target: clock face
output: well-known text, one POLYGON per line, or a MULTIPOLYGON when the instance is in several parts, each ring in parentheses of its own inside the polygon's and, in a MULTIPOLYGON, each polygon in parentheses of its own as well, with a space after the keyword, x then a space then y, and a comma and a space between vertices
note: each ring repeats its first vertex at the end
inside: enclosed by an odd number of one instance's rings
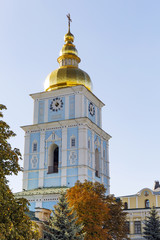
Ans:
POLYGON ((54 98, 51 103, 50 105, 50 109, 53 111, 57 111, 56 112, 62 109, 63 107, 63 102, 61 98, 57 97, 58 98, 54 98))
POLYGON ((90 102, 89 105, 89 112, 91 116, 94 116, 95 114, 95 108, 92 102, 90 102))

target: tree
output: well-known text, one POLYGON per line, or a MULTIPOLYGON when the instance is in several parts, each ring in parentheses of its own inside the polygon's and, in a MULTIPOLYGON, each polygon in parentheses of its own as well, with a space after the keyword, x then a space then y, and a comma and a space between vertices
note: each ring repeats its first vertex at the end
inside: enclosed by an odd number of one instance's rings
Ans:
POLYGON ((108 197, 105 195, 106 191, 104 185, 97 182, 93 183, 86 180, 83 184, 77 181, 74 187, 70 188, 67 192, 67 197, 69 202, 69 206, 73 208, 77 213, 78 217, 78 222, 84 225, 84 229, 82 229, 86 232, 85 239, 88 240, 92 240, 115 239, 119 240, 124 238, 126 235, 125 220, 126 222, 125 213, 123 213, 122 205, 121 201, 117 202, 115 197, 108 197))
POLYGON ((55 207, 55 210, 51 213, 53 213, 53 215, 50 220, 48 227, 45 223, 44 238, 44 239, 55 240, 83 240, 84 238, 84 234, 82 234, 82 225, 76 224, 77 219, 75 214, 68 206, 67 199, 66 201, 65 193, 62 193, 58 203, 55 207))
POLYGON ((70 188, 67 192, 67 197, 69 202, 69 206, 74 208, 72 209, 77 212, 78 218, 78 222, 84 225, 84 231, 86 232, 85 239, 90 240, 94 239, 95 240, 103 239, 107 239, 108 234, 108 230, 105 228, 103 228, 103 224, 109 211, 108 207, 104 202, 106 190, 102 184, 85 181, 84 183, 79 183, 81 182, 77 181, 74 187, 70 188))
POLYGON ((106 197, 105 201, 109 209, 109 213, 104 224, 104 227, 108 229, 108 233, 109 235, 108 239, 114 239, 116 240, 127 239, 127 235, 126 220, 126 214, 128 214, 123 211, 123 205, 121 200, 116 198, 112 195, 106 197))
MULTIPOLYGON (((14 132, 10 130, 10 128, 8 124, 2 120, 0 120, 0 240, 10 240, 14 239, 19 240, 25 240, 38 239, 38 232, 35 226, 30 219, 25 213, 29 210, 27 206, 28 203, 26 199, 15 199, 13 194, 10 189, 8 185, 8 181, 6 178, 7 175, 17 174, 21 170, 20 166, 18 162, 21 157, 20 151, 16 148, 12 149, 11 145, 8 143, 8 139, 15 136, 14 132)), ((0 105, 0 109, 1 110, 6 109, 5 105, 0 105)), ((0 111, 0 117, 2 118, 3 116, 2 112, 0 111)))
POLYGON ((143 235, 144 233, 144 238, 150 240, 160 240, 160 221, 158 215, 157 217, 157 212, 154 207, 150 212, 149 215, 145 221, 145 225, 143 235))

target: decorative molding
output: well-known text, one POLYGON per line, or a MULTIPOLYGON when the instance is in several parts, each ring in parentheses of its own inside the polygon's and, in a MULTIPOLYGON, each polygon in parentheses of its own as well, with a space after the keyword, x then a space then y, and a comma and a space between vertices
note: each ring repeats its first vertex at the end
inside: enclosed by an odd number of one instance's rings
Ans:
POLYGON ((31 161, 32 169, 33 169, 37 168, 38 160, 37 155, 33 155, 31 159, 31 161))
POLYGON ((61 140, 61 138, 59 138, 57 134, 55 134, 54 130, 48 138, 47 140, 46 138, 46 142, 53 142, 61 140))
POLYGON ((76 151, 70 151, 69 159, 70 161, 70 165, 75 165, 76 163, 77 158, 77 154, 76 151))

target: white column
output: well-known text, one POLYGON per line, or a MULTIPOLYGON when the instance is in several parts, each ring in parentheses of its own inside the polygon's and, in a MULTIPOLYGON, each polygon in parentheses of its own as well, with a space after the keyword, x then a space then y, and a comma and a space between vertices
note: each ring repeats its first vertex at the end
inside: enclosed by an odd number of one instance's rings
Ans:
POLYGON ((87 172, 88 160, 87 162, 88 158, 88 154, 87 139, 87 127, 82 125, 83 126, 79 126, 79 148, 78 146, 79 150, 79 161, 78 176, 78 180, 79 180, 83 182, 86 178, 87 180, 87 174, 88 176, 87 172))
MULTIPOLYGON (((101 145, 100 149, 101 153, 101 167, 100 172, 102 175, 103 177, 104 171, 104 163, 105 159, 103 157, 103 140, 101 137, 101 145)), ((103 180, 103 179, 102 178, 102 180, 103 180)))
POLYGON ((97 108, 95 105, 95 123, 98 124, 98 120, 97 122, 98 118, 97 113, 98 113, 97 108))
POLYGON ((40 134, 40 146, 39 161, 39 181, 38 185, 39 187, 43 187, 44 181, 44 166, 45 150, 45 131, 41 131, 40 134))
MULTIPOLYGON (((156 197, 156 207, 158 207, 158 203, 157 194, 156 197)), ((151 205, 150 207, 152 207, 151 205)))
POLYGON ((66 186, 67 184, 67 178, 66 180, 67 172, 66 168, 67 166, 67 128, 65 127, 66 128, 62 128, 62 162, 61 167, 62 165, 61 172, 61 184, 62 186, 66 186))
POLYGON ((33 117, 33 124, 37 124, 38 122, 38 107, 39 103, 38 99, 35 99, 34 102, 34 108, 33 112, 34 110, 33 117))
POLYGON ((138 208, 138 197, 136 195, 136 208, 138 208))
POLYGON ((85 115, 85 107, 87 107, 83 105, 85 105, 84 100, 84 95, 81 95, 82 99, 82 117, 86 116, 85 115))
POLYGON ((78 146, 79 150, 79 165, 87 165, 87 160, 88 160, 87 158, 88 154, 87 156, 88 151, 87 144, 87 128, 86 126, 82 126, 82 125, 78 127, 79 129, 79 148, 78 146))
POLYGON ((109 142, 107 139, 106 144, 107 154, 106 152, 107 156, 107 170, 108 184, 108 190, 110 194, 110 176, 109 171, 110 173, 109 168, 109 142))
POLYGON ((99 112, 100 124, 100 128, 102 128, 102 110, 103 109, 99 108, 99 112))
MULTIPOLYGON (((94 142, 94 131, 92 131, 92 140, 91 138, 92 144, 92 164, 94 171, 95 169, 95 155, 94 142)), ((95 179, 95 170, 94 172, 94 176, 93 176, 95 179)))
POLYGON ((24 170, 23 175, 23 189, 27 190, 28 186, 28 175, 29 165, 29 161, 30 145, 30 134, 28 133, 25 134, 24 147, 24 159, 23 166, 24 170))
POLYGON ((86 97, 86 115, 88 118, 88 99, 86 97))

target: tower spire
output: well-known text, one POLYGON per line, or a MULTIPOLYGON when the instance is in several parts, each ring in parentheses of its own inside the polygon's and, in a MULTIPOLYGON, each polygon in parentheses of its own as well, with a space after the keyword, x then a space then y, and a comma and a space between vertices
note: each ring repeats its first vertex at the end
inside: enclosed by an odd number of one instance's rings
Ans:
POLYGON ((69 15, 66 15, 68 19, 68 32, 70 32, 70 22, 72 22, 72 20, 70 16, 70 13, 67 14, 69 15))

